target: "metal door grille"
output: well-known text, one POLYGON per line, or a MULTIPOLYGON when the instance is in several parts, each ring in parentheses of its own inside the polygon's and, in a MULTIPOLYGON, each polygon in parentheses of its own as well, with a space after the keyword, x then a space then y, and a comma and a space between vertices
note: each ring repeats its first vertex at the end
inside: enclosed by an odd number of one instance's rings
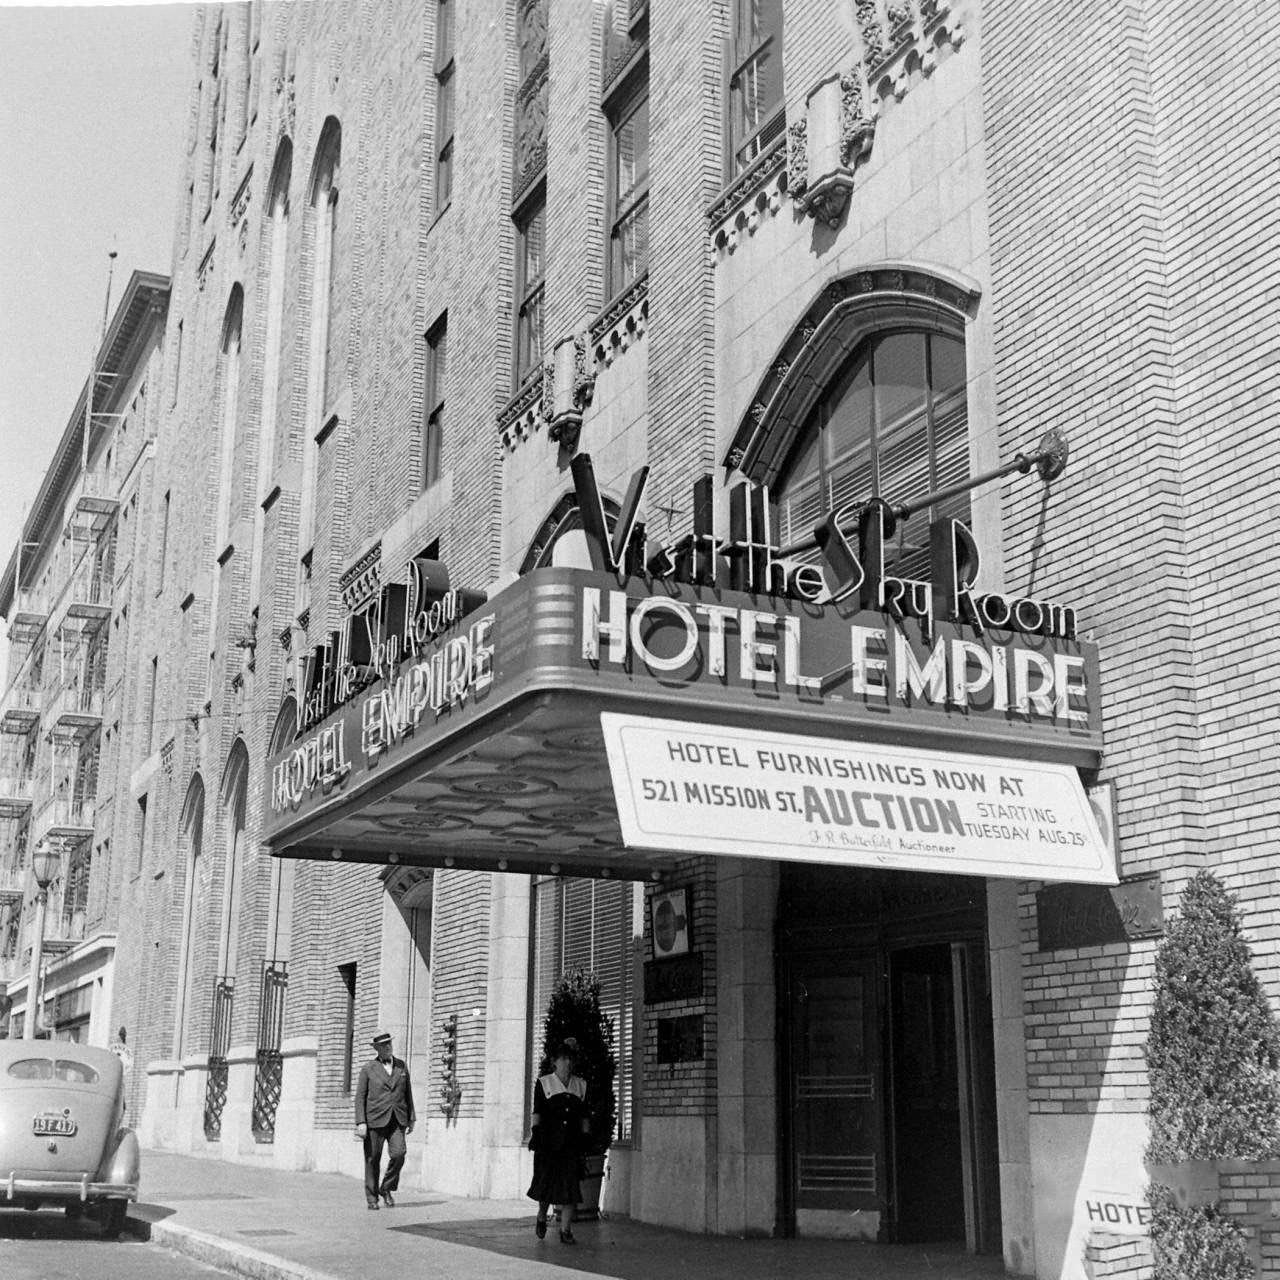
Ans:
POLYGON ((266 961, 263 966, 252 1113, 252 1131, 256 1143, 268 1143, 274 1140, 275 1121, 282 1089, 282 1038, 285 997, 287 989, 287 961, 266 961))
POLYGON ((215 1141, 221 1138, 221 1119, 227 1096, 228 1074, 227 1054, 229 1049, 234 988, 234 976, 223 976, 215 979, 214 985, 209 1057, 204 1115, 204 1130, 207 1141, 215 1141))
POLYGON ((876 1189, 876 1159, 874 1155, 848 1156, 821 1154, 801 1154, 799 1161, 799 1189, 803 1191, 854 1191, 874 1193, 876 1189))
POLYGON ((799 1075, 797 1082, 797 1096, 800 1101, 823 1099, 875 1100, 874 1078, 868 1074, 844 1076, 816 1075, 799 1075))

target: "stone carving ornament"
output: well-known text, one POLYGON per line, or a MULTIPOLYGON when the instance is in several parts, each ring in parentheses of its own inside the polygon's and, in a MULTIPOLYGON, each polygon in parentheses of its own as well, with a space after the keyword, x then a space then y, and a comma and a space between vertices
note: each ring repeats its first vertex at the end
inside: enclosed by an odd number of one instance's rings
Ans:
POLYGON ((792 197, 797 198, 804 193, 808 180, 808 163, 807 120, 802 117, 788 124, 787 133, 787 188, 792 197))
POLYGON ((545 152, 547 105, 547 81, 544 77, 534 92, 522 95, 517 107, 516 146, 516 168, 518 173, 523 175, 533 168, 541 166, 545 152))
POLYGON ((887 58, 890 53, 879 16, 876 0, 855 0, 855 11, 864 42, 866 64, 870 67, 874 67, 887 58))
POLYGON ((518 39, 520 51, 520 72, 522 81, 530 75, 547 52, 547 25, 546 0, 522 0, 519 15, 518 39))
POLYGON ((875 120, 868 116, 864 108, 861 77, 856 70, 842 74, 840 81, 841 95, 841 144, 842 162, 851 168, 857 160, 865 157, 870 152, 875 126, 875 120))
POLYGON ((913 22, 911 5, 903 0, 890 0, 887 6, 887 12, 891 43, 895 47, 910 37, 913 22))

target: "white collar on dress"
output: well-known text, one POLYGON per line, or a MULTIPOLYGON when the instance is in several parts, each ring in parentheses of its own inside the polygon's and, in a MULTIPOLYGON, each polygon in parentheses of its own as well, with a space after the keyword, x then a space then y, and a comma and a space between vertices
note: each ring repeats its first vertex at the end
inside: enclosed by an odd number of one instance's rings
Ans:
POLYGON ((558 1075, 553 1071, 539 1078, 545 1094, 549 1097, 566 1092, 572 1093, 580 1099, 585 1097, 586 1088, 585 1081, 575 1075, 571 1075, 567 1085, 563 1084, 558 1075))

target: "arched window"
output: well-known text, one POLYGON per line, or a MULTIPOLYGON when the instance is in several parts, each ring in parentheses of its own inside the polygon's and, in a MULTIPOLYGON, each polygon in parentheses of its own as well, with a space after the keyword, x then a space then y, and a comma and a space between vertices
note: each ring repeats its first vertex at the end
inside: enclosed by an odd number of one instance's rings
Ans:
POLYGON ((304 434, 303 483, 301 518, 301 548, 305 560, 314 543, 317 462, 314 438, 331 415, 341 382, 342 363, 337 332, 342 312, 335 293, 342 278, 338 224, 341 128, 332 116, 325 123, 316 153, 309 193, 313 250, 312 257, 310 335, 307 424, 304 434))
POLYGON ((289 215, 289 189, 292 172, 292 145, 287 138, 281 141, 277 152, 267 204, 267 221, 264 238, 264 249, 267 260, 267 278, 263 376, 257 452, 257 491, 254 517, 255 521, 250 593, 250 608, 256 607, 259 602, 264 517, 261 505, 272 487, 276 420, 278 406, 289 215))
POLYGON ((199 882, 203 834, 205 790, 201 776, 197 773, 191 779, 180 815, 180 839, 187 856, 185 860, 186 880, 184 889, 180 960, 178 976, 173 1051, 179 1059, 194 1038, 188 1034, 188 1021, 194 1010, 197 978, 194 964, 196 923, 201 918, 199 908, 199 882))
MULTIPOLYGON (((220 561, 229 542, 233 494, 234 460, 241 359, 241 341, 243 318, 243 290, 237 283, 232 290, 224 321, 218 373, 218 410, 219 432, 216 507, 214 526, 214 554, 220 561)), ((218 614, 221 596, 221 579, 226 563, 214 565, 209 622, 209 649, 212 656, 217 642, 218 614)))
POLYGON ((237 739, 230 752, 224 772, 220 794, 225 816, 226 848, 220 971, 221 976, 235 977, 237 967, 241 902, 245 869, 247 788, 249 767, 249 757, 243 739, 237 739))
MULTIPOLYGON (((910 502, 969 476, 964 343, 959 336, 933 329, 904 327, 877 330, 863 339, 812 410, 782 468, 776 486, 780 541, 785 545, 806 538, 826 513, 875 495, 893 504, 910 502)), ((895 576, 925 578, 929 575, 927 523, 943 515, 968 519, 968 496, 960 495, 901 524, 887 555, 895 576)))
POLYGON ((220 555, 228 543, 232 500, 232 483, 240 372, 241 342, 243 319, 243 289, 236 283, 231 292, 224 320, 219 367, 219 450, 217 508, 215 524, 215 554, 220 555))

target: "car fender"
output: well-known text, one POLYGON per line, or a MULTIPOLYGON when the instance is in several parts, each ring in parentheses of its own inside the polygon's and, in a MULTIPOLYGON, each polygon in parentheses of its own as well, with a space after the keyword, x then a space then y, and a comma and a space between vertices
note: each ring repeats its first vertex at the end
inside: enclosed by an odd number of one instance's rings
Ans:
POLYGON ((126 1128, 119 1131, 115 1147, 108 1162, 105 1181, 118 1185, 124 1184, 133 1187, 135 1195, 140 1176, 140 1148, 136 1133, 131 1129, 126 1128))

